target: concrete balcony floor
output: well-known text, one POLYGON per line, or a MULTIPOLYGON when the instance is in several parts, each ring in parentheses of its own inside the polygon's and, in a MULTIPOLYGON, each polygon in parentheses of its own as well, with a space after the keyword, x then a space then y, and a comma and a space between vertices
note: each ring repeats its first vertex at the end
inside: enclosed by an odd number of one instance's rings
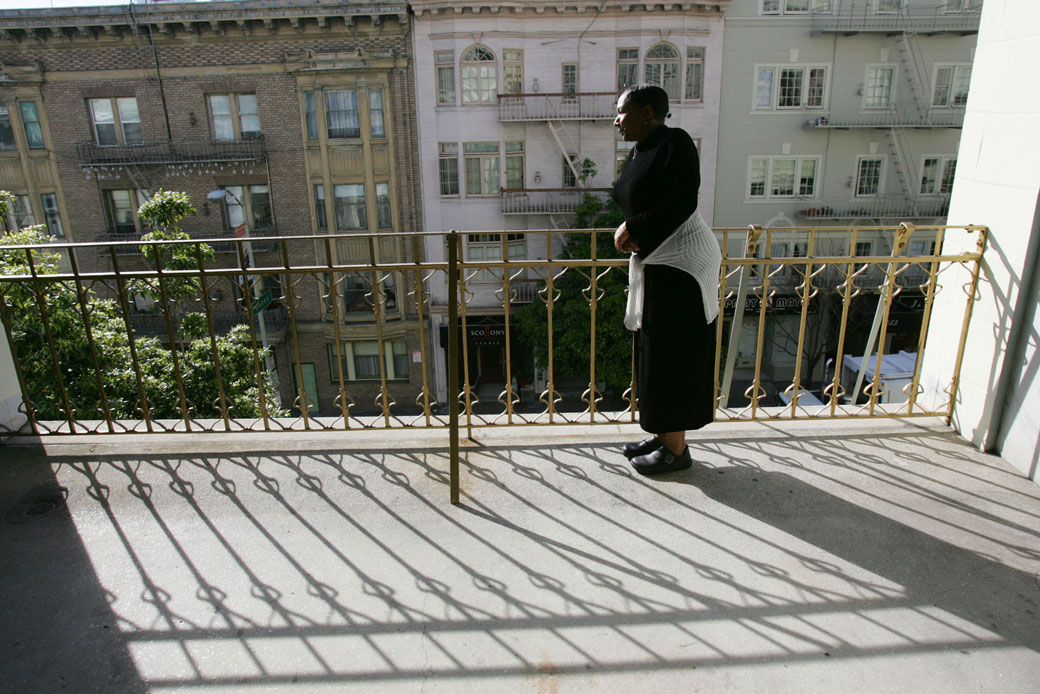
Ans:
POLYGON ((997 458, 979 453, 935 420, 897 421, 715 424, 691 437, 694 468, 651 480, 632 474, 617 445, 640 436, 636 426, 478 431, 480 442, 463 446, 463 504, 448 505, 446 432, 90 437, 0 448, 2 690, 16 692, 709 692, 1035 692, 1040 672, 1040 489, 997 458), (67 504, 56 503, 55 486, 67 488, 67 504))

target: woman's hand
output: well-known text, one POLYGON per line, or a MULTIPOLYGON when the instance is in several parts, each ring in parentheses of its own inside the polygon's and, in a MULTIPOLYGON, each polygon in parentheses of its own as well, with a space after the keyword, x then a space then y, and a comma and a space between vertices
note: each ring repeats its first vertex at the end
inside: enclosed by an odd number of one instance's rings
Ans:
POLYGON ((623 222, 617 229, 614 235, 614 244, 616 249, 620 252, 627 252, 631 253, 639 250, 639 248, 632 239, 627 229, 626 222, 623 222))

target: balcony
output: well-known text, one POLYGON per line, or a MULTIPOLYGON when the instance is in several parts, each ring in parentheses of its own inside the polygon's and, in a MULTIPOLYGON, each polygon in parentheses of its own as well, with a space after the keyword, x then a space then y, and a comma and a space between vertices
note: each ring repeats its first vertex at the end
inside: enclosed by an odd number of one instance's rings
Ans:
POLYGON ((807 128, 836 129, 868 128, 962 128, 964 118, 964 109, 942 109, 919 107, 913 104, 901 104, 889 109, 850 109, 832 110, 828 113, 808 120, 805 125, 807 128))
POLYGON ((949 195, 913 198, 897 195, 882 195, 876 197, 855 199, 841 198, 813 201, 811 205, 798 210, 798 215, 807 220, 819 219, 824 220, 884 219, 912 220, 945 218, 949 207, 949 195))
POLYGON ((502 200, 502 212, 506 215, 532 215, 573 214, 586 195, 591 195, 604 201, 612 189, 608 188, 541 188, 539 189, 505 189, 501 190, 502 200))
POLYGON ((498 94, 500 122, 521 121, 572 120, 614 120, 617 114, 616 109, 618 95, 614 92, 585 92, 581 93, 509 94, 498 94))
POLYGON ((91 142, 76 144, 77 158, 82 167, 131 165, 172 164, 200 164, 262 161, 266 156, 264 139, 259 137, 254 139, 229 141, 221 140, 195 141, 156 141, 138 144, 102 145, 91 142))
POLYGON ((981 9, 955 11, 942 4, 928 7, 908 6, 893 12, 877 11, 873 2, 862 0, 833 0, 829 4, 823 3, 812 13, 812 31, 814 35, 825 33, 838 33, 848 35, 863 33, 880 33, 889 34, 906 32, 928 35, 941 34, 968 35, 978 33, 981 9))

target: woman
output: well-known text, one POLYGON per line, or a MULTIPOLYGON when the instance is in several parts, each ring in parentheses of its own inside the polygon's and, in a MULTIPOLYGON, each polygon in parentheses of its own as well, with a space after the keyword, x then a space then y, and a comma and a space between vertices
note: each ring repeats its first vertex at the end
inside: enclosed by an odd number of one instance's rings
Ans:
POLYGON ((713 235, 696 211, 700 178, 698 153, 687 132, 663 124, 668 115, 668 96, 662 88, 651 85, 640 85, 627 89, 618 100, 615 125, 624 140, 636 142, 612 193, 625 218, 613 236, 618 251, 634 253, 630 261, 629 302, 625 325, 636 332, 637 365, 636 384, 641 427, 654 436, 625 446, 624 453, 638 472, 649 475, 684 469, 692 464, 684 432, 702 427, 713 420, 716 318, 718 311, 718 285, 721 254, 713 235))

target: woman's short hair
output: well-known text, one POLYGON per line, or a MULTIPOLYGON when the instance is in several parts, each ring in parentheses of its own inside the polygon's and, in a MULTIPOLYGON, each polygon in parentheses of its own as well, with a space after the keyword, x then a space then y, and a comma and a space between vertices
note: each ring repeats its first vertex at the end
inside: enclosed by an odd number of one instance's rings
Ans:
POLYGON ((621 104, 630 99, 642 106, 650 106, 656 118, 663 120, 670 115, 669 110, 669 100, 667 92, 662 88, 656 85, 644 83, 627 88, 621 95, 621 104))

